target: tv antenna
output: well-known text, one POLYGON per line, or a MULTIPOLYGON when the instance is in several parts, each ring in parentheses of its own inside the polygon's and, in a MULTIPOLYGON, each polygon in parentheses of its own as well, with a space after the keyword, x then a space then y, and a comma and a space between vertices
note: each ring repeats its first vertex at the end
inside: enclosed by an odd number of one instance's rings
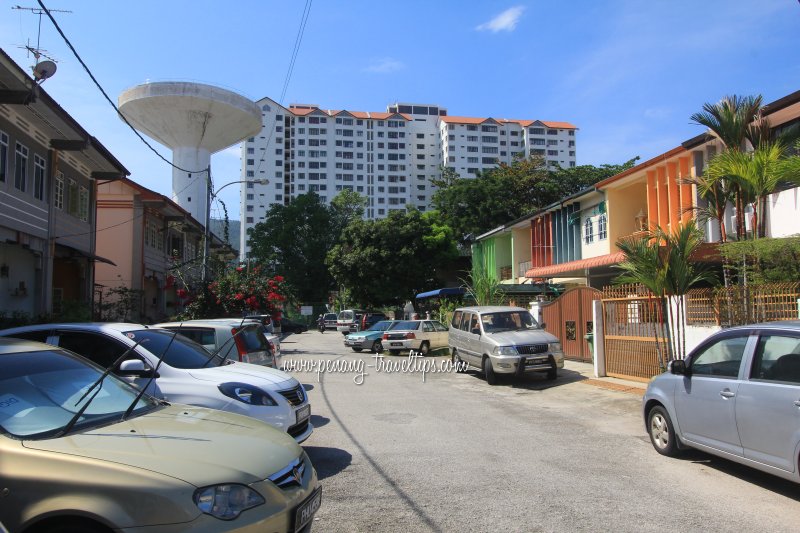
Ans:
MULTIPOLYGON (((45 53, 47 51, 40 48, 41 27, 42 17, 45 13, 44 9, 17 5, 11 9, 29 11, 39 17, 36 47, 30 46, 30 39, 27 45, 23 47, 34 56, 35 63, 31 68, 35 81, 39 84, 53 75, 57 69, 56 64, 56 60, 45 53), (39 60, 44 57, 44 61, 39 60)), ((72 13, 72 11, 66 10, 50 9, 49 13, 72 13)))

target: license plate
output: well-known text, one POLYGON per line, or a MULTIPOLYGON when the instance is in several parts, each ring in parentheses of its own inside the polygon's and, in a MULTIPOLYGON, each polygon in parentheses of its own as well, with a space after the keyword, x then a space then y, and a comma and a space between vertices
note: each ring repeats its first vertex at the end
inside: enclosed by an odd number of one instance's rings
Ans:
POLYGON ((312 520, 314 515, 321 505, 322 494, 322 488, 320 485, 312 494, 312 495, 299 505, 295 512, 295 524, 294 531, 297 532, 301 530, 312 520))
POLYGON ((299 423, 304 420, 310 416, 310 411, 311 407, 309 403, 296 411, 296 422, 299 423))
POLYGON ((534 358, 532 359, 528 359, 527 362, 528 365, 539 364, 543 364, 547 362, 547 358, 534 358))
POLYGON ((389 344, 392 346, 403 346, 403 343, 399 342, 393 342, 389 344))

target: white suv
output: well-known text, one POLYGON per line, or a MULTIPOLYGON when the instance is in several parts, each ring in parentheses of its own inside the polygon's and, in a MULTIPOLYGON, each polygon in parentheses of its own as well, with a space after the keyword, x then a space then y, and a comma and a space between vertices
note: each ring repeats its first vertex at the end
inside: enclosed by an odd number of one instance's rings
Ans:
POLYGON ((202 345, 168 330, 130 323, 80 323, 76 324, 46 324, 27 326, 0 331, 0 337, 12 337, 42 342, 65 348, 85 357, 104 368, 113 367, 113 373, 140 389, 146 387, 146 392, 152 396, 172 402, 211 408, 249 416, 264 421, 288 434, 301 443, 311 435, 313 428, 310 422, 311 408, 304 388, 297 380, 285 372, 267 367, 239 362, 223 355, 210 353, 202 345))
POLYGON ((526 309, 516 307, 494 306, 476 306, 456 309, 449 328, 449 344, 453 363, 461 361, 482 371, 490 385, 497 384, 497 374, 512 374, 518 376, 535 372, 545 372, 547 379, 557 379, 558 370, 564 366, 564 357, 559 339, 543 330, 526 309))

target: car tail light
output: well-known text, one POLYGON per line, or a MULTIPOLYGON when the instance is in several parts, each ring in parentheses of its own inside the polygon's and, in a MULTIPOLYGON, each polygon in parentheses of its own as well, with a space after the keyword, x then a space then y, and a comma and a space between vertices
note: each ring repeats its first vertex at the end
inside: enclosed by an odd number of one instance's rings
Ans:
POLYGON ((415 339, 416 337, 414 333, 412 332, 407 332, 405 336, 406 339, 415 339))
POLYGON ((244 340, 241 335, 237 335, 240 329, 236 328, 232 328, 231 332, 234 337, 235 343, 238 353, 239 361, 242 362, 247 354, 247 347, 244 340))
POLYGON ((389 334, 387 333, 383 333, 382 338, 382 340, 388 340, 389 338, 389 334))

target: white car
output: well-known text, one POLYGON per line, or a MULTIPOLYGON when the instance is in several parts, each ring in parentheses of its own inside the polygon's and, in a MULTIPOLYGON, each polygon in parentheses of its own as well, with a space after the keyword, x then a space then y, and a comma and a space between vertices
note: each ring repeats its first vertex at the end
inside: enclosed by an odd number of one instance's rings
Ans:
POLYGON ((406 320, 394 322, 389 330, 384 332, 382 344, 392 355, 396 355, 403 351, 419 351, 424 357, 432 350, 448 346, 448 328, 437 320, 429 320, 406 320))
POLYGON ((263 421, 286 432, 298 442, 304 442, 311 434, 314 428, 310 422, 311 408, 304 388, 297 380, 285 372, 267 367, 232 361, 227 357, 207 351, 202 345, 167 330, 135 324, 121 323, 83 323, 79 324, 42 324, 2 330, 0 336, 20 338, 42 342, 68 349, 85 357, 105 368, 115 365, 114 374, 140 388, 147 386, 147 393, 170 402, 207 407, 249 416, 263 421))

